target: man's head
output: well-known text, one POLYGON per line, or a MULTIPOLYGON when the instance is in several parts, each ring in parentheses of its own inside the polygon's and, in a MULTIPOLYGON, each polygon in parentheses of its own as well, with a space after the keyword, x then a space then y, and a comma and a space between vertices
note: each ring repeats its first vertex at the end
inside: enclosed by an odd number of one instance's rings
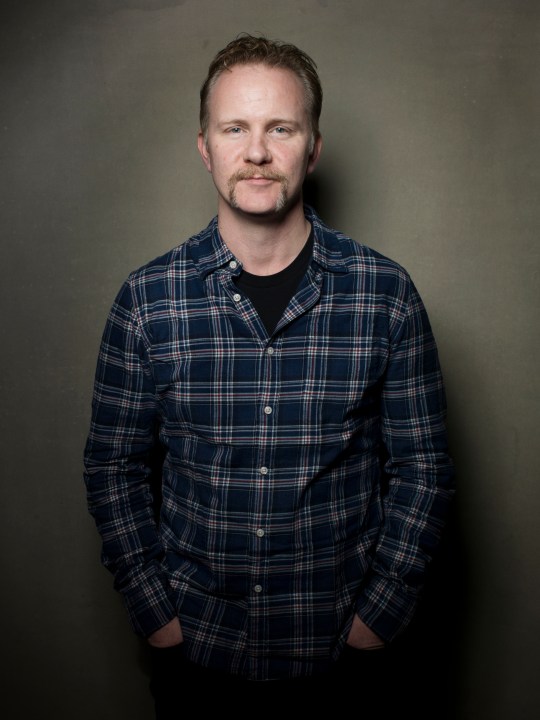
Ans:
POLYGON ((319 134, 319 119, 322 107, 322 89, 314 61, 305 53, 294 45, 261 37, 257 37, 247 34, 243 34, 230 43, 216 55, 209 67, 208 75, 200 90, 200 126, 204 137, 207 137, 209 117, 209 96, 214 85, 222 73, 238 65, 264 65, 268 67, 286 69, 294 73, 301 82, 304 89, 307 113, 310 119, 312 138, 312 147, 319 134))

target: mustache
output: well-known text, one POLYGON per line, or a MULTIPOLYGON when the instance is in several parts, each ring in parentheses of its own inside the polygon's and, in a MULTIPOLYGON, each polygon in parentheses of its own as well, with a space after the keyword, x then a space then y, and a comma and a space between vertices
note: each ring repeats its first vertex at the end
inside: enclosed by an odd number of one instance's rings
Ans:
POLYGON ((264 168, 258 168, 248 168, 238 171, 230 178, 229 183, 231 185, 243 180, 251 179, 256 177, 279 182, 287 182, 287 178, 283 175, 264 168))

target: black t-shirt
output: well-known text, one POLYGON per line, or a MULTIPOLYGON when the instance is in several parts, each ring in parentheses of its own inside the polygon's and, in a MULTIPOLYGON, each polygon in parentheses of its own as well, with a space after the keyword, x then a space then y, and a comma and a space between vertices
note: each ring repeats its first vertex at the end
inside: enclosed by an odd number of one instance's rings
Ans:
POLYGON ((311 258, 313 246, 313 230, 311 230, 309 237, 300 253, 291 264, 279 272, 268 276, 255 275, 243 270, 236 282, 237 286, 253 303, 266 328, 269 335, 273 332, 290 300, 293 296, 308 267, 311 258))

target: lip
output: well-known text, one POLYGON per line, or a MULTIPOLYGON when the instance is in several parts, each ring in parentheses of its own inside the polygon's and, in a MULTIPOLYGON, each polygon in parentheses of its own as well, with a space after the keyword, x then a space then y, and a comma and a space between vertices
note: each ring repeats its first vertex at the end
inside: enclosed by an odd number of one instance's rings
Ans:
POLYGON ((264 177, 260 177, 256 176, 257 177, 252 177, 242 180, 242 182, 246 182, 250 184, 259 185, 271 184, 275 182, 277 182, 273 179, 264 177))

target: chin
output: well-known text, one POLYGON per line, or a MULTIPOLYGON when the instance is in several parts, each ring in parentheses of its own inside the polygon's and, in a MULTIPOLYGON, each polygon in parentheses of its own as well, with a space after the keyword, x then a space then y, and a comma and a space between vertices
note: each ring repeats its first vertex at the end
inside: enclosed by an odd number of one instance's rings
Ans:
POLYGON ((261 216, 262 217, 275 216, 280 214, 287 210, 290 205, 289 198, 281 196, 266 202, 243 202, 241 199, 231 203, 231 206, 235 209, 247 215, 261 216))
POLYGON ((240 206, 235 209, 243 215, 255 218, 267 219, 280 217, 286 213, 287 207, 273 205, 273 207, 262 208, 244 207, 240 206))

